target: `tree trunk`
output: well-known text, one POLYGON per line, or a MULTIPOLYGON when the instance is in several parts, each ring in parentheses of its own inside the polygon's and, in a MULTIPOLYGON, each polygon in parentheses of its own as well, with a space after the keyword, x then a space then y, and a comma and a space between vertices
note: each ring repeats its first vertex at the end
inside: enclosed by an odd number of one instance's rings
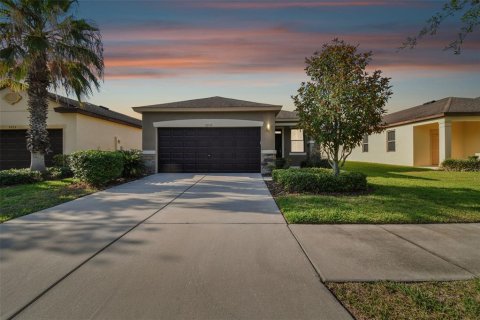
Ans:
POLYGON ((337 160, 333 160, 333 164, 332 168, 335 176, 338 176, 340 171, 339 166, 339 161, 337 160))
POLYGON ((37 152, 31 152, 31 161, 30 170, 35 171, 40 171, 42 172, 46 170, 45 161, 45 155, 41 153, 37 152))
POLYGON ((29 128, 27 132, 27 148, 31 153, 31 161, 30 170, 37 170, 42 172, 46 171, 45 160, 45 156, 50 150, 50 146, 46 122, 48 109, 48 89, 49 83, 48 71, 46 61, 46 56, 40 53, 31 64, 26 80, 28 87, 27 92, 28 96, 29 128))

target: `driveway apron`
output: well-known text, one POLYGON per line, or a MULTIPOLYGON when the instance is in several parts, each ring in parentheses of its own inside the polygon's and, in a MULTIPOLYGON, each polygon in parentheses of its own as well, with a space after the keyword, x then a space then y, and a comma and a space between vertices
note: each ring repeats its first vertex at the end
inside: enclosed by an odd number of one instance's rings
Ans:
POLYGON ((35 319, 186 319, 347 319, 352 318, 324 286, 285 223, 259 174, 233 174, 187 175, 158 174, 37 213, 2 225, 1 291, 2 318, 35 319))

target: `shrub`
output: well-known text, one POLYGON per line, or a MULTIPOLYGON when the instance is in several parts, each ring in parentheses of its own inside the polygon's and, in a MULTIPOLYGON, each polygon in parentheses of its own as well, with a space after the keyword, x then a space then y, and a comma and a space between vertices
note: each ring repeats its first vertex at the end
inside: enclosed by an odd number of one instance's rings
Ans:
POLYGON ((304 169, 277 169, 272 172, 272 179, 279 184, 289 192, 301 192, 324 193, 352 192, 363 191, 367 189, 367 182, 366 177, 364 174, 356 172, 347 172, 343 171, 336 177, 331 170, 322 168, 306 168, 304 169))
POLYGON ((123 155, 115 151, 109 151, 89 150, 87 151, 79 151, 71 154, 69 158, 71 168, 74 174, 74 177, 94 186, 103 186, 113 181, 121 176, 123 171, 123 155))
POLYGON ((0 171, 0 186, 4 186, 20 184, 25 184, 38 182, 43 180, 42 175, 39 171, 32 171, 27 168, 23 169, 14 169, 4 170, 0 171))
POLYGON ((480 171, 480 160, 474 158, 470 158, 466 160, 462 159, 448 159, 443 161, 441 165, 444 170, 449 171, 480 171))
POLYGON ((57 180, 71 177, 73 176, 73 172, 67 167, 48 167, 46 172, 43 175, 44 179, 47 180, 57 180))
POLYGON ((319 157, 312 157, 312 158, 305 160, 300 163, 300 167, 303 168, 312 168, 310 167, 317 168, 331 168, 331 167, 327 159, 323 159, 319 157))
POLYGON ((289 168, 290 164, 289 165, 289 160, 286 158, 278 158, 276 159, 275 160, 275 168, 278 169, 289 168))
POLYGON ((142 158, 142 154, 141 150, 131 149, 133 150, 123 150, 119 151, 123 158, 123 163, 124 161, 122 176, 127 178, 138 177, 145 173, 145 166, 142 158))
POLYGON ((63 154, 57 154, 53 156, 53 166, 56 167, 69 167, 69 155, 63 154))

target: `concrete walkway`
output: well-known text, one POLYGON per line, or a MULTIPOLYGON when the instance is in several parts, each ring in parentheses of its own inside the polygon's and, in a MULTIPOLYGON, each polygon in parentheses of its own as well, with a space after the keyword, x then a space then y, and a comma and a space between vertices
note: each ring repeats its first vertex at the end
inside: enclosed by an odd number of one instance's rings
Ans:
POLYGON ((350 315, 322 284, 317 273, 281 216, 260 175, 255 174, 219 175, 160 174, 129 183, 2 224, 0 228, 0 317, 22 319, 235 319, 350 319, 350 315))
POLYGON ((480 224, 425 224, 423 225, 290 225, 291 229, 323 280, 333 282, 390 280, 395 281, 425 281, 464 280, 480 276, 480 224))

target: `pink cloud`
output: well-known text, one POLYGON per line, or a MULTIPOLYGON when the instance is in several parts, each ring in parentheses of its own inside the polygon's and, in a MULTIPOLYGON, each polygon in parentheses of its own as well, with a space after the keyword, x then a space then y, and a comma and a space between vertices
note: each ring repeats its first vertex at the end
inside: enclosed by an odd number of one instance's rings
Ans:
MULTIPOLYGON (((404 34, 371 34, 365 33, 349 34, 344 36, 325 33, 301 32, 284 28, 215 29, 191 27, 157 31, 145 28, 112 31, 104 34, 106 43, 105 62, 107 69, 107 78, 162 78, 168 76, 251 73, 303 73, 305 57, 320 49, 323 44, 338 36, 353 44, 360 44, 361 51, 374 50, 374 58, 372 66, 392 73, 409 69, 413 71, 422 69, 429 70, 468 72, 478 71, 479 60, 477 55, 464 54, 461 60, 451 54, 439 55, 446 39, 434 38, 417 50, 395 52, 397 48, 404 38, 404 34)), ((468 47, 476 53, 480 48, 480 42, 469 42, 468 47)))

